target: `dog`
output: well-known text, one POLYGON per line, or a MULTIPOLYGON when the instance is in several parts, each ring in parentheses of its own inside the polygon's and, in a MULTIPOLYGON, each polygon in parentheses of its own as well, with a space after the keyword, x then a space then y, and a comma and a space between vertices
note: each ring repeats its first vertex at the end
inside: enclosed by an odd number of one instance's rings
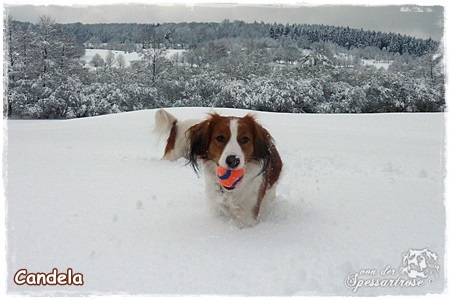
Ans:
POLYGON ((190 143, 188 140, 187 132, 189 128, 201 122, 202 120, 193 119, 181 121, 177 120, 177 118, 163 109, 158 109, 155 114, 155 123, 154 132, 161 136, 165 134, 170 134, 166 142, 166 146, 164 151, 164 155, 162 159, 173 161, 175 161, 182 157, 189 159, 190 143))
POLYGON ((199 164, 201 164, 205 179, 207 197, 213 208, 227 216, 236 218, 242 226, 255 226, 259 220, 261 209, 265 202, 274 200, 276 193, 276 187, 281 175, 283 164, 272 137, 268 131, 260 124, 256 120, 254 116, 249 114, 243 117, 222 116, 216 113, 211 113, 207 119, 179 121, 167 111, 161 109, 156 112, 156 132, 169 134, 167 141, 163 158, 173 161, 182 157, 186 158, 197 174, 200 170, 199 164), (219 167, 228 170, 243 170, 244 176, 236 188, 228 189, 223 186, 218 178, 217 171, 219 167))

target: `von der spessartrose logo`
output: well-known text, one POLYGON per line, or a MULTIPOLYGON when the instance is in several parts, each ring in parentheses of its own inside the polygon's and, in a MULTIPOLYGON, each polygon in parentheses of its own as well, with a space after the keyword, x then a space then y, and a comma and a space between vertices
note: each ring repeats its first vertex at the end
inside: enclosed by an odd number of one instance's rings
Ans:
POLYGON ((414 250, 410 249, 408 252, 403 254, 403 261, 400 270, 401 274, 406 274, 408 278, 415 279, 419 278, 422 279, 428 279, 428 282, 431 283, 437 279, 439 270, 438 259, 437 255, 427 249, 418 250, 414 250))
POLYGON ((416 250, 412 249, 402 254, 402 261, 399 268, 394 268, 389 265, 380 270, 374 269, 363 269, 358 272, 350 273, 345 280, 345 285, 355 293, 362 288, 387 287, 394 288, 416 288, 421 287, 427 284, 432 284, 437 280, 439 273, 438 256, 433 252, 425 248, 421 250, 416 250))

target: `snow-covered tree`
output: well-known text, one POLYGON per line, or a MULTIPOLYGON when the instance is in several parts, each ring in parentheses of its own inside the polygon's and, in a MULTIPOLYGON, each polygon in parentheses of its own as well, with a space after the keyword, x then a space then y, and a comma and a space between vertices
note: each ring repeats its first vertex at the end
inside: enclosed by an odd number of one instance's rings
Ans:
POLYGON ((118 68, 121 69, 125 68, 126 64, 126 62, 125 57, 121 54, 119 54, 116 58, 116 63, 118 68))
POLYGON ((105 62, 103 58, 97 53, 93 56, 93 57, 89 63, 94 67, 96 68, 105 66, 105 62))
POLYGON ((116 62, 116 58, 114 52, 110 50, 107 54, 105 60, 105 64, 107 68, 112 68, 112 67, 115 63, 116 62))

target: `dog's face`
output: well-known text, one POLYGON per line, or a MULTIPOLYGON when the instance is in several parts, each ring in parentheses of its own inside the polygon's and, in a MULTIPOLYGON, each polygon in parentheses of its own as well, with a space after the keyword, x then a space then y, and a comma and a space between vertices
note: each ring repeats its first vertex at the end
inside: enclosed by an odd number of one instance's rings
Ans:
POLYGON ((254 151, 254 147, 253 142, 254 138, 253 133, 249 125, 241 119, 220 117, 215 125, 212 129, 211 138, 208 149, 209 158, 219 165, 231 169, 240 169, 244 167, 246 160, 247 162, 251 158, 254 151))
POLYGON ((210 160, 227 169, 240 169, 245 167, 245 165, 252 161, 262 163, 263 167, 262 173, 267 166, 270 156, 270 147, 272 139, 269 133, 259 124, 255 120, 253 116, 249 115, 241 118, 235 117, 224 117, 217 114, 212 114, 208 119, 190 128, 188 133, 191 142, 190 162, 197 171, 197 159, 210 160))

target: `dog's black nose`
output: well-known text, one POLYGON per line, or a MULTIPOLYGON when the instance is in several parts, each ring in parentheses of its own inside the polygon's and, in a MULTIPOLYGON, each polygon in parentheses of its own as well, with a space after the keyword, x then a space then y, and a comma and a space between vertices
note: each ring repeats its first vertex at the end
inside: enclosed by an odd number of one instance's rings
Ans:
POLYGON ((240 158, 238 156, 234 155, 231 155, 226 158, 226 164, 231 168, 235 168, 239 165, 240 161, 240 158))

